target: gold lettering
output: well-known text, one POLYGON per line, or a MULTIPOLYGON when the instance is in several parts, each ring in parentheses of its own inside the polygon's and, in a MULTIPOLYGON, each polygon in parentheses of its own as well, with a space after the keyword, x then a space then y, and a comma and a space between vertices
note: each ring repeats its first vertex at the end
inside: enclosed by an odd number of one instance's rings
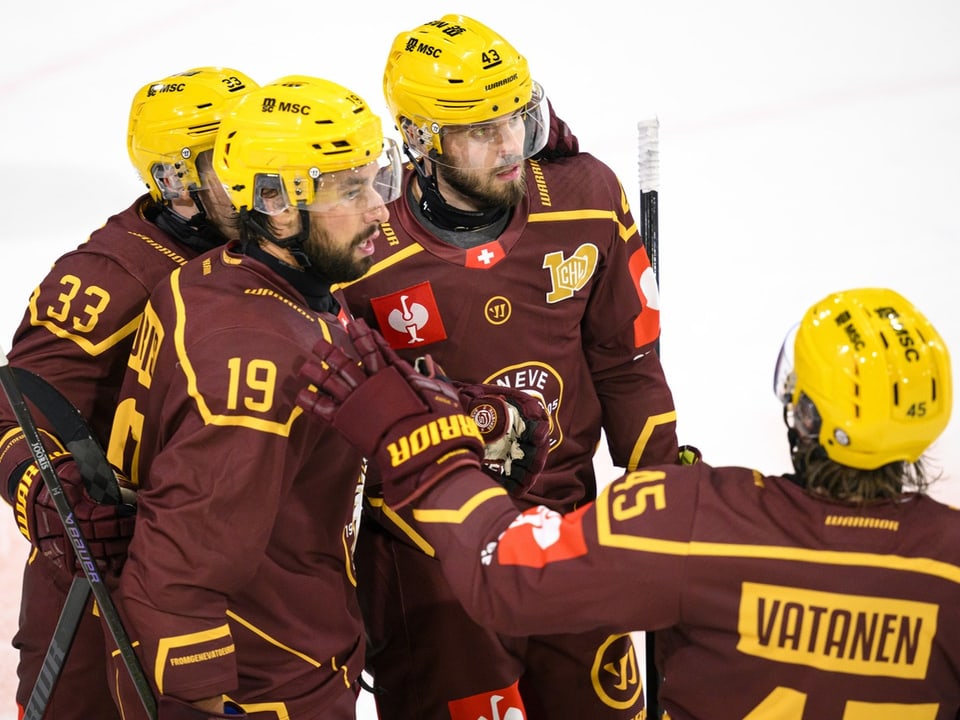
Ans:
POLYGON ((462 414, 438 418, 416 428, 409 433, 388 444, 386 448, 390 458, 391 467, 396 467, 429 449, 440 445, 441 443, 461 437, 474 437, 482 442, 482 436, 479 429, 473 419, 462 414))
POLYGON ((738 651, 772 660, 851 674, 921 679, 926 676, 937 626, 939 606, 931 603, 890 598, 843 594, 747 582, 742 584, 738 627, 740 635, 738 651))

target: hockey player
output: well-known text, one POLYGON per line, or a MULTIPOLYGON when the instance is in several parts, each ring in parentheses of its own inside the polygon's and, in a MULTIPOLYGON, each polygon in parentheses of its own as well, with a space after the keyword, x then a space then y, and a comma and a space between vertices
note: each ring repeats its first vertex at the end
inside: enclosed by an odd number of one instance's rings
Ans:
MULTIPOLYGON (((340 306, 329 290, 332 282, 356 279, 366 271, 388 213, 385 204, 398 195, 401 169, 399 149, 383 137, 381 121, 361 98, 342 86, 317 78, 289 76, 245 95, 223 119, 214 152, 214 165, 240 217, 242 240, 190 261, 157 286, 145 311, 124 382, 109 454, 139 486, 138 524, 114 599, 156 692, 160 720, 185 720, 229 717, 353 719, 364 650, 351 556, 354 504, 361 473, 361 456, 336 434, 303 414, 294 402, 299 386, 294 377, 318 338, 341 343, 340 306)), ((139 710, 128 677, 119 669, 118 701, 128 720, 139 710)))
MULTIPOLYGON (((500 384, 535 395, 549 412, 552 426, 549 460, 535 493, 517 504, 522 508, 542 503, 558 512, 570 511, 596 495, 592 458, 603 428, 615 464, 629 469, 677 459, 674 404, 653 346, 659 335, 658 302, 649 262, 619 181, 608 167, 588 154, 551 149, 551 161, 538 161, 548 137, 548 104, 525 59, 499 34, 470 17, 448 15, 395 36, 383 78, 386 101, 412 162, 368 274, 343 289, 353 312, 380 330, 392 347, 409 360, 428 352, 452 379, 500 384)), ((631 720, 644 708, 638 661, 628 633, 591 632, 580 635, 505 637, 477 624, 463 612, 444 581, 432 547, 404 530, 407 522, 382 502, 371 476, 364 528, 356 548, 361 597, 370 640, 368 661, 381 720, 472 720, 488 712, 495 696, 513 717, 564 719, 631 720)))
MULTIPOLYGON (((229 201, 210 170, 215 133, 225 104, 257 86, 247 75, 230 68, 200 67, 144 85, 135 95, 130 110, 127 143, 130 158, 149 191, 127 209, 111 217, 83 245, 59 258, 32 295, 9 354, 11 365, 35 372, 64 393, 90 423, 98 439, 106 446, 122 377, 140 315, 152 286, 188 259, 220 243, 236 230, 229 201)), ((0 401, 0 474, 4 496, 13 507, 19 529, 34 547, 24 571, 19 630, 13 642, 19 653, 17 702, 22 713, 34 687, 76 567, 71 546, 7 401, 0 401)), ((76 638, 44 717, 59 720, 119 717, 107 689, 102 633, 90 603, 79 626, 76 638)), ((77 466, 48 427, 43 427, 53 459, 86 540, 109 576, 119 571, 135 519, 114 506, 96 506, 83 490, 77 466)))
MULTIPOLYGON (((412 499, 415 528, 436 550, 451 587, 473 617, 507 633, 579 632, 595 627, 657 629, 663 682, 658 700, 671 720, 740 720, 744 718, 950 720, 960 717, 960 532, 958 512, 924 494, 931 478, 923 454, 947 426, 953 402, 949 355, 938 332, 911 303, 892 290, 869 288, 834 293, 813 305, 783 343, 775 375, 776 394, 783 406, 795 474, 771 477, 749 467, 663 466, 629 472, 609 485, 595 501, 563 516, 541 505, 522 513, 485 474, 469 468, 463 453, 478 455, 464 438, 450 438, 434 453, 458 460, 433 465, 428 475, 394 469, 383 488, 385 501, 399 507, 412 499)), ((303 403, 344 433, 371 458, 444 415, 436 406, 420 414, 381 407, 383 432, 376 438, 357 422, 367 410, 368 381, 356 366, 344 368, 328 344, 304 370, 321 392, 303 403)), ((374 373, 378 395, 394 397, 410 372, 387 352, 365 352, 365 374, 374 373)), ((419 395, 425 408, 436 393, 419 395)), ((371 342, 355 332, 358 348, 371 342)))

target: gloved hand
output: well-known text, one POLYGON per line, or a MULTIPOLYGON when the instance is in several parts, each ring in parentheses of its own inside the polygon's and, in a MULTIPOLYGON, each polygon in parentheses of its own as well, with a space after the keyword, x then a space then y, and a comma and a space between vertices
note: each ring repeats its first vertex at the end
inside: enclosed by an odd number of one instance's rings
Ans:
MULTIPOLYGON (((50 455, 52 467, 59 477, 64 490, 64 496, 70 504, 79 529, 86 541, 91 555, 102 573, 119 574, 127 555, 127 548, 135 527, 135 505, 101 505, 93 501, 87 493, 79 468, 70 453, 55 452, 50 455)), ((60 570, 72 576, 79 567, 71 541, 67 536, 55 504, 35 463, 27 465, 18 482, 14 498, 14 512, 20 533, 60 570)), ((125 478, 118 474, 118 480, 122 487, 132 488, 125 478)))
POLYGON ((678 463, 681 465, 693 465, 698 463, 702 460, 702 455, 698 448, 691 445, 683 445, 679 447, 678 458, 678 463))
POLYGON ((453 385, 457 391, 464 409, 475 421, 485 442, 483 469, 515 496, 520 497, 531 489, 544 467, 549 451, 550 422, 544 407, 534 396, 516 389, 490 384, 466 384, 454 381, 453 385))
POLYGON ((532 157, 540 161, 547 160, 552 160, 563 157, 573 156, 579 153, 579 142, 566 123, 558 117, 548 99, 548 108, 550 116, 550 124, 547 142, 543 149, 532 157))
POLYGON ((157 706, 157 720, 240 720, 249 717, 240 707, 229 701, 224 703, 224 712, 218 713, 204 710, 191 703, 176 699, 168 695, 160 695, 157 706))
POLYGON ((304 389, 298 395, 296 404, 333 426, 362 454, 376 465, 383 483, 384 500, 396 509, 409 503, 455 469, 468 466, 479 468, 483 450, 483 440, 475 422, 464 413, 457 393, 447 382, 422 375, 396 354, 379 334, 358 318, 348 325, 348 332, 362 362, 358 363, 321 338, 313 349, 313 355, 300 370, 300 375, 315 385, 318 390, 304 389))
POLYGON ((483 470, 516 496, 521 498, 534 485, 545 465, 549 449, 550 422, 545 409, 536 398, 525 392, 497 384, 467 383, 450 379, 430 355, 417 357, 414 368, 423 375, 450 383, 457 391, 464 410, 477 424, 485 443, 483 470))

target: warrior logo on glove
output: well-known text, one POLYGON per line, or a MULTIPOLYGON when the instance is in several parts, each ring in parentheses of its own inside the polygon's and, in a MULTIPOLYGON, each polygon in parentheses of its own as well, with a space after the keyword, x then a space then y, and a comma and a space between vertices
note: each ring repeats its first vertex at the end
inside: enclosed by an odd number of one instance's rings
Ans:
POLYGON ((515 496, 521 496, 530 491, 543 469, 551 446, 550 437, 551 423, 545 407, 539 399, 525 391, 496 383, 469 384, 450 379, 429 354, 417 358, 413 366, 420 374, 451 384, 456 391, 463 409, 476 423, 484 443, 483 470, 515 496))
POLYGON ((300 374, 317 388, 301 390, 297 398, 297 405, 328 423, 373 464, 381 474, 385 501, 396 509, 410 502, 459 467, 479 467, 483 451, 481 435, 473 420, 466 415, 456 391, 448 383, 421 375, 391 349, 381 335, 358 319, 347 326, 351 341, 360 359, 359 363, 322 339, 313 347, 313 356, 301 367, 300 374))
MULTIPOLYGON (((88 494, 80 468, 71 454, 59 449, 49 452, 50 465, 60 479, 64 494, 72 510, 73 519, 88 544, 91 557, 100 571, 118 575, 126 559, 127 548, 135 527, 135 506, 126 504, 118 505, 97 503, 88 494)), ((66 577, 72 577, 79 565, 66 529, 36 463, 32 461, 24 467, 12 492, 14 512, 20 532, 48 560, 66 577)), ((117 474, 117 480, 121 487, 131 487, 124 476, 117 474)))
POLYGON ((360 362, 346 356, 341 350, 320 339, 299 373, 314 386, 299 393, 296 404, 331 425, 378 468, 383 480, 384 499, 395 509, 407 504, 455 470, 464 467, 480 468, 480 460, 493 454, 495 462, 502 462, 504 479, 533 478, 541 471, 548 451, 546 422, 524 422, 524 414, 537 419, 545 416, 545 411, 531 395, 496 386, 449 383, 437 375, 425 376, 397 355, 377 332, 357 318, 347 328, 360 362), (482 422, 491 430, 500 428, 502 447, 486 444, 473 416, 474 410, 483 416, 482 422))

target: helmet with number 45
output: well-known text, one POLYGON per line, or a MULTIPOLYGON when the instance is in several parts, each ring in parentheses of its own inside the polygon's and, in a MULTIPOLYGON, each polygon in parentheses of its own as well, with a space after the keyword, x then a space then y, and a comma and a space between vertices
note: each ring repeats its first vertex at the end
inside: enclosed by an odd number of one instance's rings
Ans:
POLYGON ((952 385, 949 353, 939 333, 909 301, 891 289, 870 288, 834 293, 812 306, 784 342, 775 374, 775 391, 794 417, 794 427, 800 435, 816 439, 830 460, 841 465, 871 471, 894 462, 915 463, 946 427, 952 410, 952 385))

